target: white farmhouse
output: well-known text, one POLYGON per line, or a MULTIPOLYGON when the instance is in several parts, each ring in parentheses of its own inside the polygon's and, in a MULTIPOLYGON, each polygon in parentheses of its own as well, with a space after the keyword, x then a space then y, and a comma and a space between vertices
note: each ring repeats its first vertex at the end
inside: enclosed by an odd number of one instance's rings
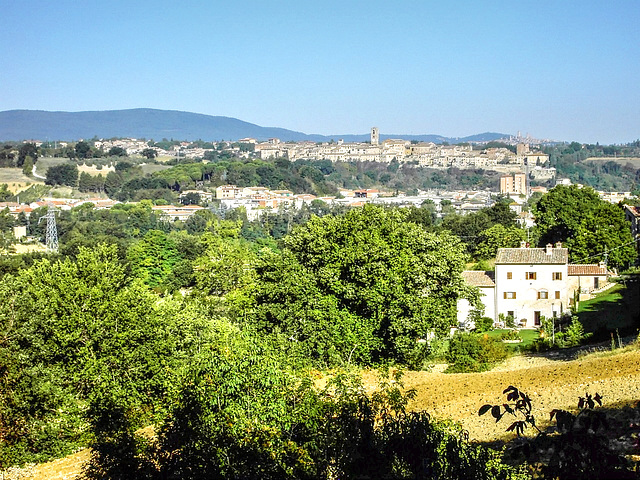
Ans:
POLYGON ((495 267, 495 288, 496 315, 511 315, 522 327, 539 327, 541 322, 541 317, 550 317, 562 315, 568 309, 572 295, 568 287, 568 249, 557 244, 555 248, 549 243, 545 248, 503 248, 498 250, 495 267))
MULTIPOLYGON (((495 272, 469 271, 461 272, 466 284, 479 288, 480 299, 484 306, 486 316, 498 322, 501 315, 512 316, 518 325, 525 328, 535 328, 540 326, 542 317, 555 317, 563 315, 573 309, 576 301, 580 301, 590 298, 593 293, 608 286, 610 273, 604 264, 568 264, 568 250, 558 243, 554 246, 549 244, 544 248, 528 248, 524 242, 520 248, 504 248, 498 249, 495 265, 495 272)), ((467 300, 461 298, 458 302, 458 324, 468 326, 468 316, 472 309, 467 300)))

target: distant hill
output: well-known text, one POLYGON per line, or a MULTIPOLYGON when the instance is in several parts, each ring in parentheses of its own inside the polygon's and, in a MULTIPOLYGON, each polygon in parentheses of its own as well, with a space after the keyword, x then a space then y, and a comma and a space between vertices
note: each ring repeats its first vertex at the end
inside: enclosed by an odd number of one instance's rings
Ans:
MULTIPOLYGON (((369 134, 355 135, 315 135, 274 127, 263 127, 233 118, 176 111, 149 109, 130 109, 124 110, 73 112, 55 112, 31 110, 13 110, 0 112, 0 141, 16 141, 28 139, 47 140, 72 140, 99 138, 127 137, 153 139, 158 141, 164 138, 179 140, 236 140, 247 137, 263 140, 270 138, 278 138, 284 141, 310 141, 319 142, 342 139, 347 142, 370 140, 369 134)), ((484 133, 470 137, 458 138, 449 138, 438 135, 409 135, 399 134, 381 135, 381 139, 392 138, 439 143, 447 142, 452 143, 471 141, 488 141, 503 138, 509 135, 497 133, 484 133)))

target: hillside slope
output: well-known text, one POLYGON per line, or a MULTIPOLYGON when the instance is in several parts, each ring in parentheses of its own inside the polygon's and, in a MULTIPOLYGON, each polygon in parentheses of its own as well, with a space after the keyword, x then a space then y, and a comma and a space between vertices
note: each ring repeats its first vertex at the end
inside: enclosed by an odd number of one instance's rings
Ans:
MULTIPOLYGON (((322 135, 308 134, 276 127, 264 127, 234 118, 177 111, 142 108, 123 110, 72 112, 58 112, 27 110, 13 110, 0 112, 0 141, 34 139, 43 140, 77 140, 82 139, 123 137, 144 138, 159 141, 163 139, 216 141, 223 140, 236 140, 247 137, 263 140, 271 138, 278 138, 283 141, 308 141, 321 142, 342 139, 348 142, 369 140, 369 134, 354 135, 350 134, 322 135)), ((381 138, 398 138, 439 143, 446 142, 483 141, 493 140, 507 136, 499 133, 485 133, 468 137, 452 139, 438 135, 382 135, 381 138)))

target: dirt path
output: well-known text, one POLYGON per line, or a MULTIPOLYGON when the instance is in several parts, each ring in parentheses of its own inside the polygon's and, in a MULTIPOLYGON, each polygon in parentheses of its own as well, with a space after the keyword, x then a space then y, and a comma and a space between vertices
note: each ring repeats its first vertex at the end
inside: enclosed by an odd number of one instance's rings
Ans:
MULTIPOLYGON (((554 408, 575 409, 578 397, 587 392, 593 394, 597 392, 602 395, 605 406, 632 404, 640 399, 640 351, 636 350, 607 357, 592 356, 569 361, 557 360, 541 357, 511 357, 505 364, 490 372, 475 374, 449 374, 425 372, 407 372, 404 377, 405 387, 417 389, 417 396, 409 407, 413 409, 424 409, 437 418, 450 418, 461 423, 469 433, 471 439, 487 441, 505 437, 506 422, 497 424, 489 416, 477 417, 478 408, 486 403, 501 403, 505 400, 502 391, 509 385, 513 385, 525 392, 531 397, 534 408, 533 414, 539 419, 548 418, 548 412, 554 408)), ((84 450, 74 455, 45 464, 34 466, 5 475, 6 480, 24 479, 39 480, 69 480, 78 478, 82 465, 88 458, 88 451, 84 450)))

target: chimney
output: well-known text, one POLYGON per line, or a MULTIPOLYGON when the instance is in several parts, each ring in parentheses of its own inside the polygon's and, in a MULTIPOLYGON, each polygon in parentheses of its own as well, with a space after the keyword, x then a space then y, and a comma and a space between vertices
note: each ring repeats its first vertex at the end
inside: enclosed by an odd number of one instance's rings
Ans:
POLYGON ((546 255, 552 255, 552 251, 553 247, 550 243, 546 245, 546 255))
POLYGON ((559 241, 555 243, 555 248, 560 249, 558 248, 562 248, 562 242, 559 242, 559 241))
POLYGON ((527 244, 526 246, 527 242, 525 241, 521 241, 520 244, 520 248, 526 248, 527 244))

